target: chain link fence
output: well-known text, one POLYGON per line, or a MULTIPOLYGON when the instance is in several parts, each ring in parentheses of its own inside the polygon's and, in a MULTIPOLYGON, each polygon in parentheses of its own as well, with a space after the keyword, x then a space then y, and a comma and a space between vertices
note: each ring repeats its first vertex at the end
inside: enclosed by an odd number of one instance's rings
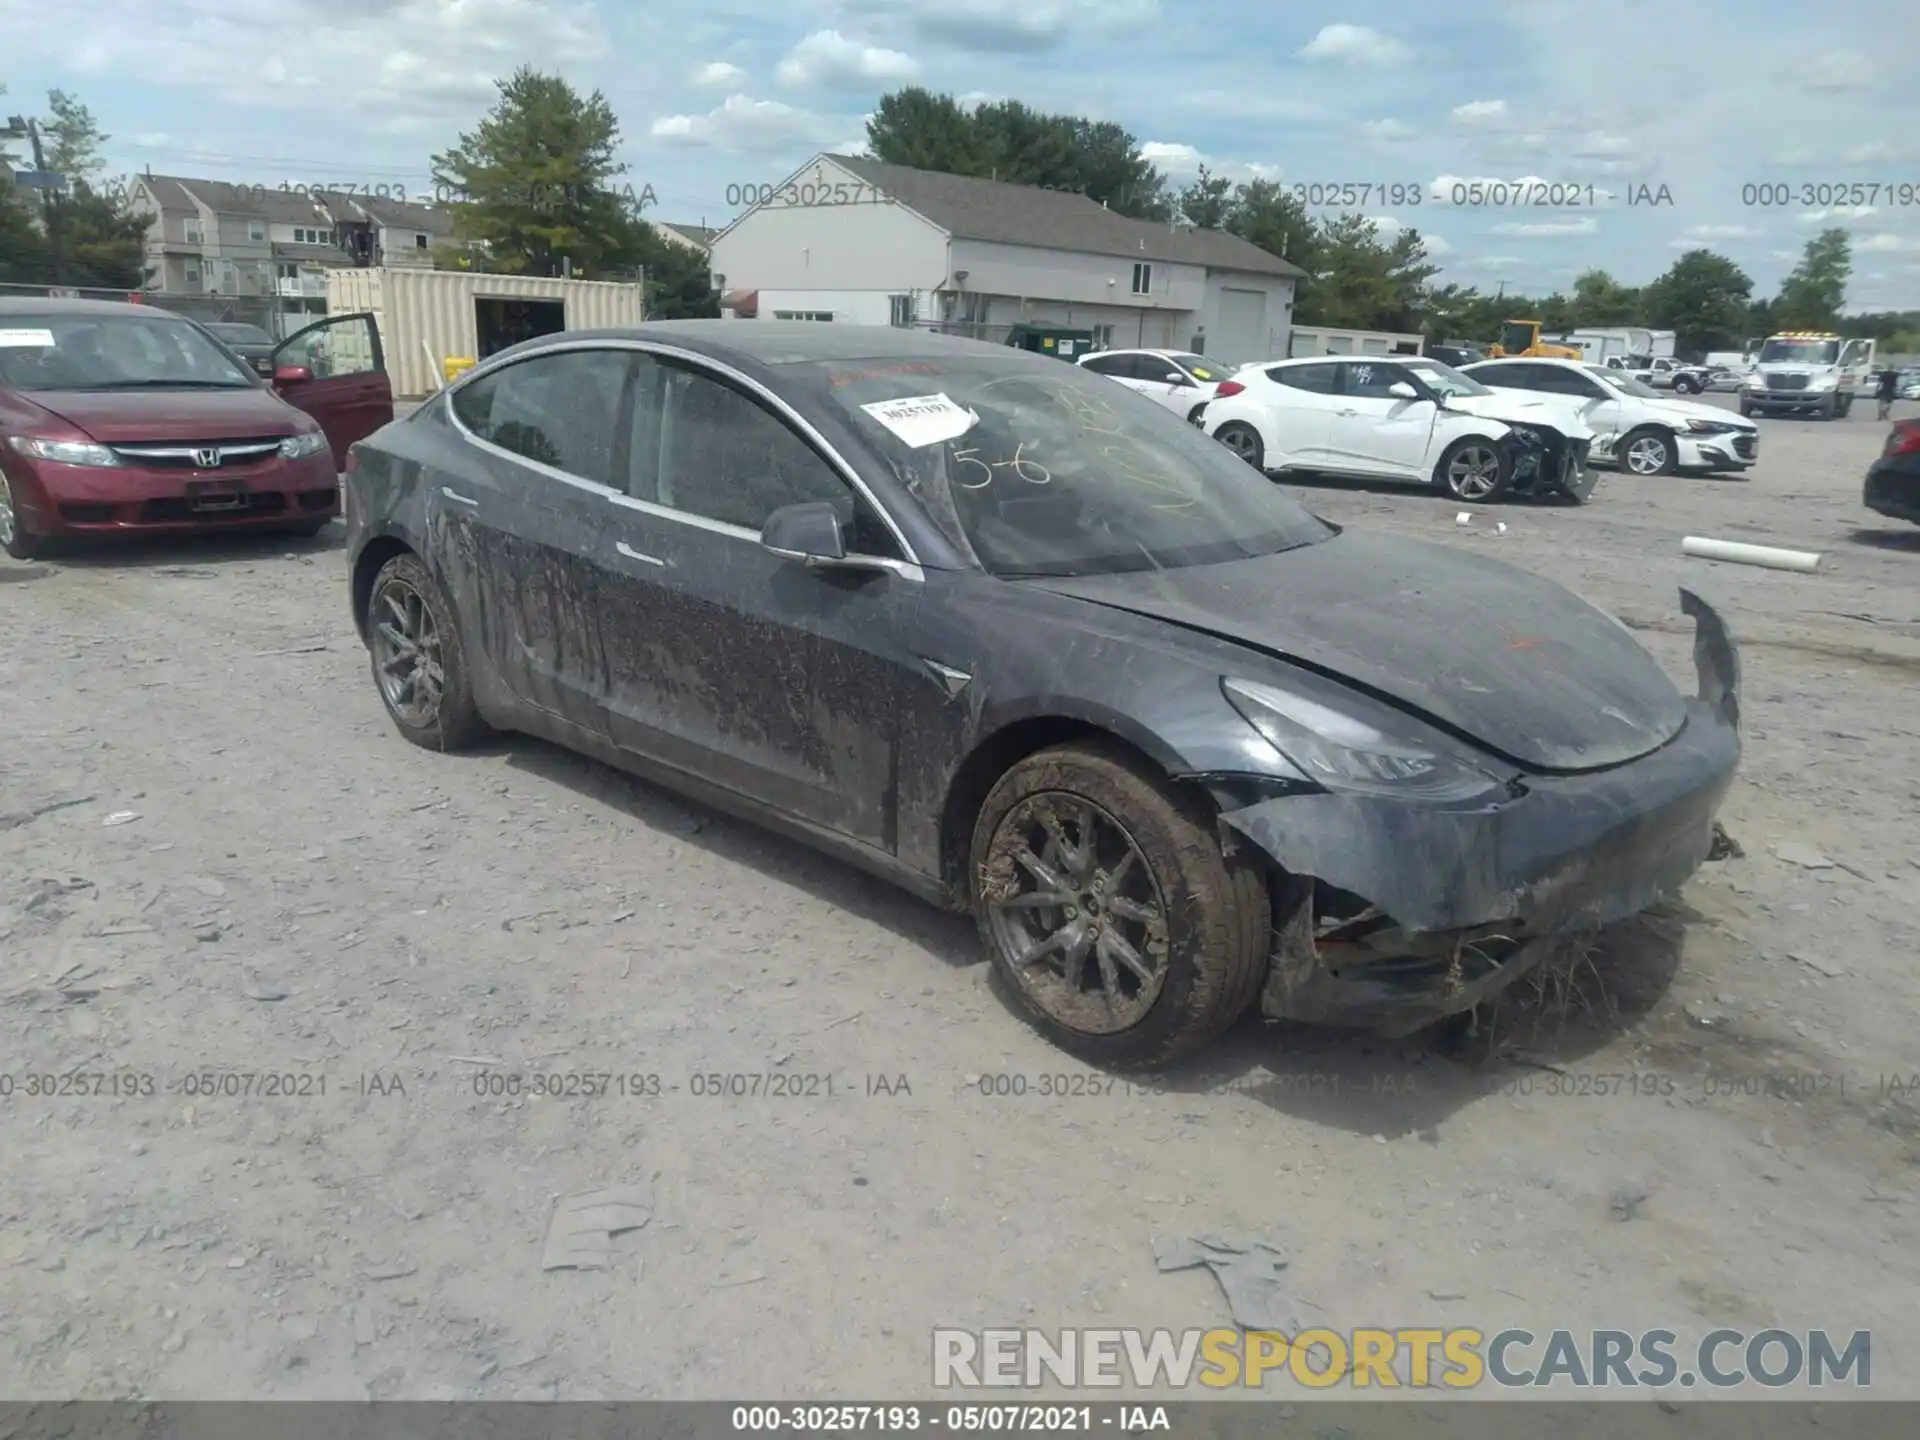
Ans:
POLYGON ((260 328, 275 339, 283 339, 324 316, 324 301, 311 313, 291 312, 282 308, 288 303, 275 296, 236 296, 215 294, 163 293, 100 288, 11 283, 0 283, 0 297, 87 299, 152 305, 203 323, 244 323, 260 328))

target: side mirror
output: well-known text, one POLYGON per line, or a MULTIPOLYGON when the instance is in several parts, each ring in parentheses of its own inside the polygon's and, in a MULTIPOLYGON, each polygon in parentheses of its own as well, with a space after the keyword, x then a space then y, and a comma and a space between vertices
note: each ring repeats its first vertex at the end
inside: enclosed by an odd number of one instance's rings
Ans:
POLYGON ((276 365, 271 376, 276 385, 285 385, 302 383, 312 381, 314 377, 312 370, 306 366, 296 365, 276 365))
POLYGON ((1191 387, 1192 383, 1188 377, 1179 371, 1169 371, 1163 378, 1164 382, 1170 385, 1191 387))
POLYGON ((1394 382, 1389 386, 1388 393, 1391 397, 1401 400, 1414 400, 1419 398, 1419 394, 1413 385, 1407 382, 1394 382))

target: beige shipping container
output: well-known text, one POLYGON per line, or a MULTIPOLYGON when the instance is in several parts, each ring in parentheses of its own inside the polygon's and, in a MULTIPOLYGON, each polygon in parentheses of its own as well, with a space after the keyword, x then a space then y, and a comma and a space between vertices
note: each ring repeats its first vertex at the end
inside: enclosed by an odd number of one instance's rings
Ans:
POLYGON ((342 268, 327 272, 328 314, 371 312, 377 319, 386 368, 397 398, 418 399, 439 389, 445 360, 454 356, 482 359, 518 339, 555 329, 586 330, 635 326, 644 320, 644 290, 641 284, 423 269, 342 268))

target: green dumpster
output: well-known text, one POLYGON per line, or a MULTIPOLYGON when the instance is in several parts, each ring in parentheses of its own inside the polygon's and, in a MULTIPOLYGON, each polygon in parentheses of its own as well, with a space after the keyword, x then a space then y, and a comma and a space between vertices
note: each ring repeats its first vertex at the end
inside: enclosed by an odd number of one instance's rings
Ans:
POLYGON ((1010 346, 1057 357, 1072 362, 1094 349, 1094 336, 1091 330, 1021 323, 1012 326, 1006 343, 1010 346))

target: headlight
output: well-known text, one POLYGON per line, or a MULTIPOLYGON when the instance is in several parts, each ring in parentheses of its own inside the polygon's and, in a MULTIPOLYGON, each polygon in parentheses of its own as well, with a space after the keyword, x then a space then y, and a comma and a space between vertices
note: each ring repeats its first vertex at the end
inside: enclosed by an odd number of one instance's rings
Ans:
POLYGON ((89 442, 52 440, 29 436, 11 436, 8 443, 18 452, 27 456, 51 462, 78 466, 107 467, 119 466, 122 462, 107 446, 89 442))
POLYGON ((1766 388, 1766 383, 1763 376, 1755 374, 1746 381, 1746 388, 1757 390, 1762 390, 1766 388))
POLYGON ((326 447, 327 443, 324 433, 320 431, 313 431, 291 437, 281 442, 279 452, 282 457, 288 459, 299 459, 318 453, 326 447))
POLYGON ((1745 427, 1719 421, 1694 419, 1688 422, 1688 432, 1699 434, 1725 434, 1737 432, 1745 427))
POLYGON ((1255 730, 1312 781, 1330 790, 1436 802, 1465 800, 1499 788, 1501 780, 1467 762, 1387 734, 1359 718, 1273 686, 1228 677, 1221 682, 1227 699, 1255 730))
POLYGON ((1811 377, 1808 389, 1821 390, 1834 388, 1836 381, 1836 377, 1831 375, 1811 377))

